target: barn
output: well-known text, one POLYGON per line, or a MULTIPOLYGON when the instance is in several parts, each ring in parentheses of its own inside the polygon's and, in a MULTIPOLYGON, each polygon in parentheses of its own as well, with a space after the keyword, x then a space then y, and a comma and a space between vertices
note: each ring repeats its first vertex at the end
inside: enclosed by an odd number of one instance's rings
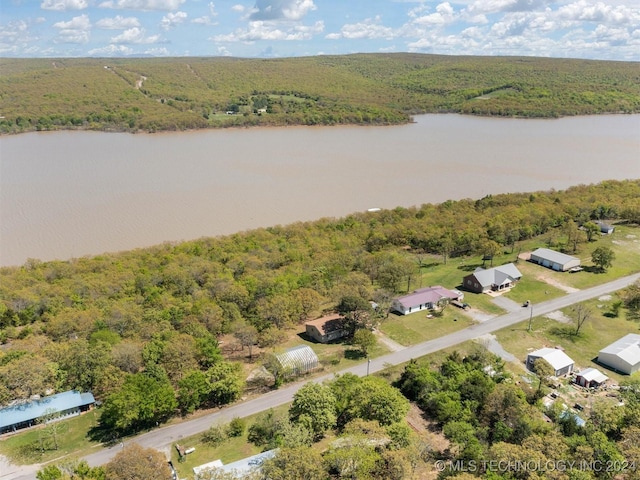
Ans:
POLYGON ((570 374, 573 370, 574 365, 574 361, 560 349, 552 348, 543 348, 530 353, 527 357, 526 365, 529 370, 533 371, 534 361, 541 358, 551 365, 554 370, 554 376, 561 376, 570 374))
POLYGON ((579 258, 575 257, 545 248, 539 248, 531 253, 529 261, 538 264, 556 271, 567 271, 579 267, 581 262, 579 258))
POLYGON ((640 369, 640 334, 628 334, 599 351, 597 361, 601 364, 615 371, 630 375, 640 369))

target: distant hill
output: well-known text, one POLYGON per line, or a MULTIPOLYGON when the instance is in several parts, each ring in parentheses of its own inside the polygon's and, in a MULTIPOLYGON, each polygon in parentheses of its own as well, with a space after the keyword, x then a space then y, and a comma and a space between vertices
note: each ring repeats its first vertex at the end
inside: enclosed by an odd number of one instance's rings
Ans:
POLYGON ((442 112, 498 116, 541 117, 611 113, 640 113, 640 63, 522 57, 484 57, 398 54, 363 54, 275 59, 202 58, 30 59, 0 59, 0 133, 16 133, 35 130, 80 129, 127 131, 151 131, 262 125, 398 124, 408 122, 412 114, 442 112))

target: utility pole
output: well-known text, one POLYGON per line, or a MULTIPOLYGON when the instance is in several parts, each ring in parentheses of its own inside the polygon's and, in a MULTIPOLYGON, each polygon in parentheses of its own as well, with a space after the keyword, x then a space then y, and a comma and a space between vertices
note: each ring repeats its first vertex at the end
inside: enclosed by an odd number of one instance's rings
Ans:
POLYGON ((367 374, 365 375, 369 376, 369 370, 371 361, 369 358, 367 361, 367 374))
POLYGON ((533 308, 533 304, 530 304, 530 317, 528 327, 528 332, 530 332, 532 327, 533 308))

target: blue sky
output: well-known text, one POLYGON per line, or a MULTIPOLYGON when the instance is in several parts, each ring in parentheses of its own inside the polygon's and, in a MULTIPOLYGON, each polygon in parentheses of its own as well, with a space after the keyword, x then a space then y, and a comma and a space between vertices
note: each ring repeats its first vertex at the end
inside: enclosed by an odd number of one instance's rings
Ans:
POLYGON ((202 56, 283 57, 364 52, 410 52, 455 55, 520 55, 640 61, 640 0, 452 0, 446 1, 388 0, 173 0, 0 0, 0 57, 66 57, 146 55, 161 56, 202 56))

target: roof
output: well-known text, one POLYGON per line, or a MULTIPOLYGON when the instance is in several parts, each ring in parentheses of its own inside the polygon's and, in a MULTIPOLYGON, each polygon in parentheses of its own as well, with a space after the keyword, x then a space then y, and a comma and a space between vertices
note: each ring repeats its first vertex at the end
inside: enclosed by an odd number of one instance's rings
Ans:
POLYGON ((542 358, 550 364, 554 370, 560 370, 570 365, 574 365, 574 361, 560 349, 552 348, 543 348, 530 353, 529 356, 537 358, 542 358))
POLYGON ((330 314, 317 319, 305 322, 305 326, 314 326, 320 331, 327 333, 336 330, 342 329, 344 327, 343 320, 344 322, 344 317, 338 314, 330 314))
POLYGON ((576 375, 583 378, 588 382, 594 381, 598 383, 604 383, 609 378, 597 369, 589 367, 581 371, 581 372, 576 375))
POLYGON ((4 408, 0 410, 0 428, 6 427, 33 420, 39 418, 48 411, 54 411, 59 412, 95 403, 95 399, 91 393, 82 393, 72 390, 35 400, 4 408))
POLYGON ((237 475, 242 475, 247 474, 254 470, 259 468, 265 460, 269 459, 274 457, 278 449, 275 449, 264 452, 224 465, 221 460, 217 460, 192 468, 196 477, 201 473, 209 469, 218 469, 223 472, 234 473, 237 475))
POLYGON ((193 466, 193 471, 196 477, 202 472, 211 469, 216 468, 220 468, 224 467, 222 461, 218 459, 214 461, 194 467, 193 466))
POLYGON ((598 352, 601 354, 608 354, 617 356, 626 362, 630 365, 636 365, 640 363, 640 334, 631 334, 626 335, 598 352))
POLYGON ((441 286, 433 286, 416 290, 410 294, 398 298, 397 301, 406 307, 430 303, 437 303, 440 299, 444 297, 452 299, 457 299, 460 295, 441 286))
POLYGON ((562 265, 572 261, 579 260, 577 257, 572 256, 553 250, 545 248, 539 248, 532 252, 532 254, 562 265))
POLYGON ((281 354, 277 354, 277 359, 285 370, 290 370, 297 373, 310 370, 317 367, 319 363, 319 360, 313 349, 306 345, 300 345, 287 350, 281 354))
POLYGON ((484 287, 494 285, 503 285, 506 281, 510 282, 522 277, 521 273, 512 262, 508 264, 499 266, 488 269, 477 268, 473 273, 473 274, 477 281, 484 287))

